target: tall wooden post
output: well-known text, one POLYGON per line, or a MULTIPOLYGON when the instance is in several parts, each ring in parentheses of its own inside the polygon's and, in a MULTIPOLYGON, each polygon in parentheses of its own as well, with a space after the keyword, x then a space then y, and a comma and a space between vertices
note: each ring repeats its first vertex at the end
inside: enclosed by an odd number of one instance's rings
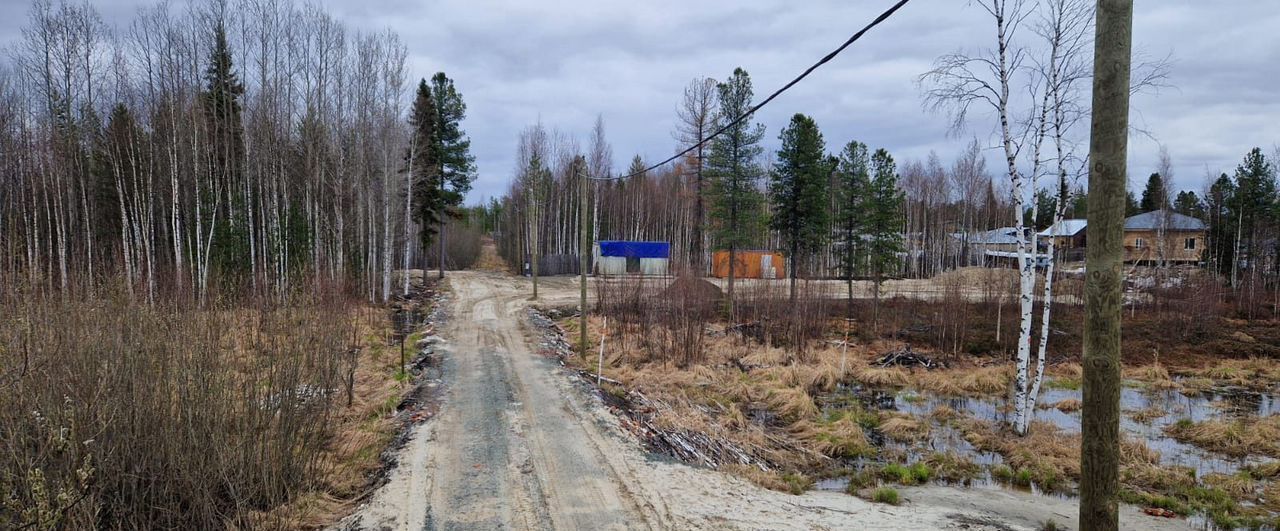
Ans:
POLYGON ((1080 520, 1082 530, 1118 530, 1119 420, 1123 253, 1123 225, 1125 205, 1133 0, 1099 0, 1097 9, 1091 127, 1088 211, 1087 219, 1089 235, 1086 260, 1082 433, 1082 460, 1080 520))
POLYGON ((589 236, 588 223, 589 179, 584 170, 585 162, 579 158, 575 160, 575 172, 579 178, 579 230, 580 236, 579 255, 580 277, 580 330, 579 351, 581 356, 585 359, 587 352, 587 280, 589 236))

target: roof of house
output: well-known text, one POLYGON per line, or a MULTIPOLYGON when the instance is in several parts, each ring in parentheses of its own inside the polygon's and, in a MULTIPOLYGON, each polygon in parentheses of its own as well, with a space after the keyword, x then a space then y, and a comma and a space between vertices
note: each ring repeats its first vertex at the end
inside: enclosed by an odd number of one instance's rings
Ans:
POLYGON ((996 229, 975 233, 969 236, 968 242, 978 244, 1014 244, 1018 243, 1018 233, 1016 227, 1003 227, 996 229))
POLYGON ((1184 231, 1199 231, 1207 229, 1205 223, 1198 219, 1171 211, 1163 210, 1156 210, 1126 218, 1124 225, 1124 230, 1161 230, 1184 231))
POLYGON ((1088 221, 1084 219, 1063 219, 1046 229, 1036 234, 1041 237, 1056 236, 1074 236, 1085 229, 1088 221))

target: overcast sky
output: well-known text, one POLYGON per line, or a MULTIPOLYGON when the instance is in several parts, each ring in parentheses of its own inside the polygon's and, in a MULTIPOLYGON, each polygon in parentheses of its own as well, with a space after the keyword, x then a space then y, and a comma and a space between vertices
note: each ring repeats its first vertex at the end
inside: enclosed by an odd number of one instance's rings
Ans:
MULTIPOLYGON (((507 1, 471 0, 318 0, 353 30, 395 29, 409 46, 409 72, 414 79, 442 70, 455 80, 469 108, 464 128, 470 136, 480 175, 468 202, 503 194, 513 171, 518 131, 537 120, 585 140, 597 114, 603 115, 617 168, 624 169, 634 153, 654 162, 673 154, 674 111, 684 86, 695 76, 725 77, 738 65, 750 72, 758 98, 779 87, 893 3, 889 0, 731 0, 723 1, 651 0, 647 2, 603 0, 507 1)), ((1270 155, 1280 139, 1280 99, 1275 86, 1280 77, 1280 13, 1274 0, 1163 0, 1136 2, 1134 46, 1149 56, 1172 55, 1171 88, 1134 98, 1132 120, 1156 137, 1134 137, 1130 144, 1131 187, 1138 189, 1155 166, 1159 144, 1166 145, 1174 162, 1176 187, 1201 190, 1207 172, 1230 172, 1250 147, 1260 146, 1270 155)), ((852 138, 890 150, 900 162, 937 151, 947 165, 971 135, 989 146, 997 146, 992 115, 974 115, 962 138, 948 134, 946 117, 924 111, 915 79, 941 54, 987 46, 993 40, 991 22, 980 9, 962 0, 913 0, 895 16, 766 108, 756 119, 767 127, 767 148, 777 147, 777 134, 794 112, 813 115, 833 152, 852 138)), ((0 0, 0 44, 17 40, 29 4, 22 0, 0 0)), ((147 0, 92 0, 109 24, 124 25, 147 0)), ((998 172, 997 153, 991 150, 988 166, 998 172)))

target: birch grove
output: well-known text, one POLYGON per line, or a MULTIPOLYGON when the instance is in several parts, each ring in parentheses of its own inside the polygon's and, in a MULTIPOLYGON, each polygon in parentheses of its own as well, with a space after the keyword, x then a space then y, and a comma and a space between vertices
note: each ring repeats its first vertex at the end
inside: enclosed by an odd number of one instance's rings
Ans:
MULTIPOLYGON (((1046 166, 1056 166, 1053 189, 1058 193, 1053 220, 1061 222, 1066 204, 1068 168, 1071 163, 1069 130, 1080 110, 1073 84, 1084 77, 1088 66, 1083 59, 1093 10, 1086 2, 1067 0, 1031 3, 1020 0, 991 0, 975 2, 988 14, 995 27, 995 45, 976 54, 956 53, 940 57, 931 71, 921 76, 928 108, 949 112, 957 130, 964 126, 969 112, 976 107, 990 111, 997 117, 1000 146, 1007 170, 1013 219, 1017 237, 1016 253, 1019 272, 1019 333, 1015 357, 1016 371, 1012 395, 1014 431, 1025 435, 1033 417, 1047 359, 1051 312, 1054 246, 1050 237, 1046 255, 1039 254, 1034 230, 1025 226, 1024 215, 1028 194, 1038 190, 1039 178, 1046 166), (1038 263, 1045 261, 1039 341, 1033 354, 1034 294, 1038 276, 1038 263), (1036 47, 1023 45, 1020 35, 1029 18, 1040 15, 1034 32, 1043 41, 1036 47), (1055 161, 1046 161, 1044 143, 1051 135, 1055 161), (1027 96, 1014 99, 1013 92, 1025 90, 1027 96)), ((1038 203, 1031 203, 1031 220, 1036 218, 1038 203)))
POLYGON ((405 46, 393 32, 353 33, 318 6, 288 1, 252 0, 179 6, 163 3, 141 9, 129 24, 111 29, 103 24, 92 4, 67 4, 38 0, 33 3, 21 39, 0 62, 0 224, 4 225, 3 279, 28 282, 34 289, 87 290, 118 273, 130 295, 150 300, 158 289, 176 289, 204 299, 215 290, 240 289, 283 294, 306 276, 346 280, 371 300, 389 298, 392 268, 408 267, 422 253, 408 224, 403 158, 408 138, 405 120, 405 46), (215 73, 220 37, 225 39, 229 72, 215 73), (211 86, 226 82, 225 101, 211 104, 211 86))

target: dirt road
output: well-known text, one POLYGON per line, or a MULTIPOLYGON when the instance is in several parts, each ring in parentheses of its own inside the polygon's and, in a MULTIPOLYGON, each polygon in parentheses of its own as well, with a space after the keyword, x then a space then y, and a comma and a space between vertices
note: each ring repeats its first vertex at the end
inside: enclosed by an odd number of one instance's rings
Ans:
MULTIPOLYGON (((1046 503, 1042 499, 1016 493, 934 488, 906 491, 907 504, 897 507, 870 503, 841 493, 816 492, 795 496, 765 490, 724 474, 653 458, 617 426, 617 421, 596 399, 577 389, 556 362, 533 353, 524 311, 529 281, 494 272, 454 272, 448 282, 454 294, 452 314, 442 333, 446 340, 443 373, 447 388, 438 416, 414 429, 387 484, 341 527, 378 530, 467 529, 1038 529, 1047 519, 1068 525, 1075 510, 1062 500, 1046 503)), ((1147 518, 1128 509, 1126 529, 1186 529, 1183 522, 1147 518)), ((559 277, 542 284, 550 300, 572 301, 576 283, 559 277)))

